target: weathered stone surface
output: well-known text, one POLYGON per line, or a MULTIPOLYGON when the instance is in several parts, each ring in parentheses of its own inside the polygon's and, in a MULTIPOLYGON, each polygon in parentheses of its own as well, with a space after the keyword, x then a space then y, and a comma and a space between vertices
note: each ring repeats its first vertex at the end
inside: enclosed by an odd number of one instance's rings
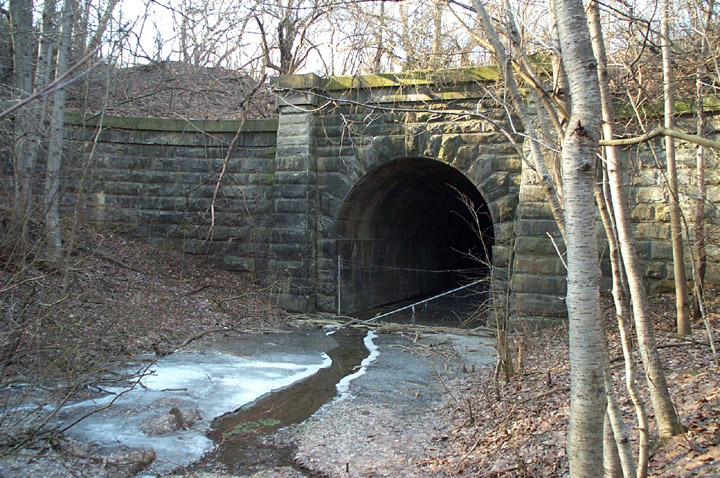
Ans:
MULTIPOLYGON (((337 254, 369 265, 411 269, 418 265, 441 269, 435 245, 443 243, 449 210, 432 209, 446 197, 440 186, 459 173, 480 192, 483 213, 492 219, 482 227, 494 233, 491 262, 497 267, 498 284, 504 283, 508 265, 514 272, 510 302, 514 314, 564 315, 564 270, 548 234, 559 236, 540 180, 491 122, 458 115, 440 115, 427 110, 483 108, 483 114, 503 125, 507 113, 495 103, 480 98, 486 93, 474 83, 484 76, 451 73, 451 83, 438 83, 440 77, 430 73, 409 72, 404 74, 324 79, 311 74, 279 79, 280 119, 245 123, 216 193, 215 184, 239 121, 219 122, 108 117, 95 145, 95 127, 81 128, 82 118, 69 116, 64 206, 82 203, 89 219, 123 225, 129 233, 156 241, 173 241, 190 253, 210 253, 213 260, 235 270, 253 271, 274 285, 274 298, 287 308, 335 310, 337 254), (325 95, 386 105, 402 101, 404 112, 343 103, 322 108, 314 89, 326 88, 325 95), (214 242, 206 243, 211 205, 215 213, 214 242), (356 236, 350 243, 347 235, 350 228, 356 236)), ((641 148, 633 151, 625 173, 636 246, 652 291, 663 291, 672 283, 667 194, 663 187, 662 156, 641 148)), ((418 274, 356 270, 345 272, 343 308, 349 310, 429 291, 442 284, 418 274)), ((696 185, 693 150, 680 142, 678 158, 683 212, 692 226, 696 185)), ((706 170, 710 205, 720 202, 720 177, 717 159, 710 158, 706 170)), ((719 281, 718 249, 710 244, 707 278, 711 284, 719 281)), ((711 221, 718 221, 717 207, 709 207, 711 221)), ((608 261, 602 257, 601 267, 606 274, 608 261)))

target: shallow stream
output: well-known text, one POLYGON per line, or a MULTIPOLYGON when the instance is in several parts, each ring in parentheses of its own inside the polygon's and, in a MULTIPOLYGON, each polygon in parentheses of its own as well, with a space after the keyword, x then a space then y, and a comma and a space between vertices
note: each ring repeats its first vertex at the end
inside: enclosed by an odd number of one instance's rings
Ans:
POLYGON ((352 329, 341 329, 333 333, 332 337, 338 345, 326 353, 332 360, 332 365, 301 381, 281 390, 272 392, 261 398, 213 421, 210 437, 217 445, 216 449, 205 457, 193 470, 212 469, 222 465, 231 472, 251 474, 260 470, 283 466, 295 466, 292 459, 292 450, 267 443, 264 438, 272 435, 280 428, 304 422, 324 404, 345 393, 350 379, 357 374, 364 373, 364 367, 376 352, 372 343, 373 332, 368 333, 352 329))

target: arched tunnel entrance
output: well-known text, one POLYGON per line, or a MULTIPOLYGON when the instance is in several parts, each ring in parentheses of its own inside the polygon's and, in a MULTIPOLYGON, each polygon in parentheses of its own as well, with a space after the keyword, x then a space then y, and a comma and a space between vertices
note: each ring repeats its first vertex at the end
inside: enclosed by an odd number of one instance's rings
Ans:
POLYGON ((401 158, 385 162, 371 170, 353 187, 341 208, 337 223, 337 248, 339 264, 340 304, 343 313, 352 313, 413 298, 421 298, 455 287, 460 283, 488 273, 493 240, 493 224, 485 202, 477 188, 459 171, 439 161, 425 158, 401 158), (476 212, 475 217, 466 204, 471 204, 476 212), (476 259, 469 258, 468 253, 472 253, 476 259))

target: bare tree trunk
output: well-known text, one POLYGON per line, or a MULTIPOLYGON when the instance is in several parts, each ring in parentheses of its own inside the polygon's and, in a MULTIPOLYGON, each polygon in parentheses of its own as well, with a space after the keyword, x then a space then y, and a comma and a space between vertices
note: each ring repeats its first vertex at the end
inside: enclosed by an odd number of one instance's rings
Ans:
POLYGON ((431 68, 436 69, 440 67, 442 63, 442 10, 445 3, 444 1, 436 1, 434 5, 433 16, 433 36, 430 66, 431 68))
MULTIPOLYGON (((695 239, 694 246, 697 263, 695 282, 695 292, 693 296, 693 316, 698 319, 702 316, 700 303, 704 290, 704 281, 707 263, 705 244, 705 210, 706 190, 704 169, 705 157, 705 150, 703 145, 698 145, 696 152, 696 169, 697 187, 696 208, 694 230, 695 239)), ((704 88, 703 83, 707 75, 707 69, 704 63, 705 56, 707 52, 707 35, 715 2, 711 0, 703 18, 698 14, 697 22, 700 33, 700 59, 696 68, 696 93, 697 115, 696 134, 701 137, 705 136, 706 118, 704 107, 704 88)))
MULTIPOLYGON (((621 468, 621 475, 627 478, 636 478, 636 472, 635 465, 628 435, 622 419, 622 415, 613 386, 610 372, 609 363, 607 363, 604 375, 607 402, 606 422, 609 420, 614 439, 614 453, 617 453, 621 468)), ((608 464, 607 457, 604 462, 608 464)), ((607 450, 607 445, 604 449, 607 450)))
POLYGON ((376 46, 376 53, 373 60, 373 72, 378 74, 381 70, 382 62, 382 58, 385 51, 384 42, 384 36, 383 34, 386 27, 385 20, 385 3, 380 1, 379 9, 378 20, 374 34, 376 46))
MULTIPOLYGON (((617 474, 616 464, 621 471, 623 467, 620 459, 620 441, 623 445, 625 469, 635 478, 644 478, 647 474, 649 433, 645 406, 639 395, 635 381, 635 371, 629 337, 629 325, 628 320, 629 306, 623 281, 623 275, 620 253, 615 234, 615 228, 607 206, 608 200, 598 186, 596 189, 596 200, 608 242, 609 256, 611 260, 612 278, 612 292, 620 334, 625 366, 626 387, 633 403, 638 421, 639 439, 637 468, 630 469, 628 464, 632 463, 632 455, 626 434, 622 429, 617 439, 613 433, 616 443, 614 452, 617 456, 617 462, 605 455, 605 464, 606 476, 617 474)), ((598 13, 597 4, 593 1, 589 6, 588 11, 590 30, 593 31, 594 15, 598 13)), ((606 428, 609 424, 613 428, 609 413, 606 418, 606 428)), ((607 453, 609 446, 606 442, 605 450, 607 453)), ((595 34, 593 33, 593 44, 595 41, 595 34)), ((608 414, 611 405, 609 401, 608 408, 608 414)), ((602 97, 603 86, 600 88, 602 97)))
POLYGON ((495 56, 503 75, 515 113, 519 116, 525 130, 525 134, 530 138, 529 144, 533 168, 539 176, 544 188, 549 205, 554 218, 564 240, 566 240, 565 219, 561 203, 550 173, 545 165, 535 123, 528 113, 518 86, 512 72, 512 67, 506 55, 505 50, 496 33, 489 16, 482 3, 478 0, 473 0, 473 5, 479 17, 480 23, 492 47, 495 56))
MULTIPOLYGON (((654 331, 648 312, 646 291, 634 243, 630 218, 622 182, 622 164, 615 147, 605 147, 607 170, 614 214, 621 254, 630 292, 638 339, 638 345, 644 366, 651 398, 661 436, 668 437, 683 432, 669 392, 665 376, 657 350, 654 331)), ((590 26, 593 32, 593 43, 599 67, 600 79, 599 83, 602 102, 603 132, 605 139, 612 139, 614 119, 612 103, 608 88, 605 53, 596 5, 593 1, 590 10, 590 26)))
MULTIPOLYGON (((56 93, 53 99, 53 104, 48 141, 48 154, 45 188, 46 229, 47 240, 46 251, 46 261, 58 265, 62 259, 62 243, 60 231, 59 210, 60 174, 63 140, 63 131, 65 112, 66 89, 62 88, 56 93)), ((73 22, 76 11, 76 5, 75 0, 65 0, 62 17, 62 25, 58 50, 56 69, 56 77, 63 75, 67 70, 72 41, 73 22)))
MULTIPOLYGON (((54 48, 57 42, 55 25, 56 21, 56 0, 45 0, 43 9, 40 35, 38 41, 38 53, 33 86, 33 93, 38 92, 49 83, 52 68, 54 48)), ((28 170, 33 171, 40 155, 40 138, 44 137, 44 128, 47 116, 46 110, 47 104, 47 96, 39 100, 28 103, 25 114, 29 119, 32 130, 29 134, 33 138, 28 142, 25 154, 25 159, 28 170)), ((24 200, 29 201, 29 196, 24 200)))
POLYGON ((623 476, 618 450, 609 417, 606 413, 604 424, 603 454, 604 464, 604 478, 619 478, 623 476))
MULTIPOLYGON (((30 109, 22 108, 16 112, 14 128, 13 159, 15 179, 15 202, 13 210, 13 219, 16 224, 22 224, 25 220, 30 211, 32 194, 32 184, 34 164, 28 152, 32 147, 31 143, 39 139, 34 134, 36 130, 30 109)), ((32 16, 33 8, 33 0, 10 0, 9 4, 13 49, 14 77, 13 79, 14 97, 20 100, 30 95, 32 91, 33 81, 33 45, 32 30, 33 20, 32 16)))
POLYGON ((606 408, 604 373, 607 362, 605 333, 601 316, 599 289, 598 247, 596 234, 594 190, 595 184, 595 159, 599 152, 601 103, 595 62, 582 1, 576 0, 557 0, 555 8, 564 67, 570 86, 572 111, 563 143, 562 156, 567 241, 568 277, 567 303, 570 335, 570 422, 568 436, 568 454, 571 477, 596 477, 603 468, 603 425, 606 408))
MULTIPOLYGON (((680 216, 674 138, 665 136, 667 177, 669 193, 671 231, 676 299, 677 329, 678 336, 685 336, 691 332, 689 319, 687 282, 685 271, 681 218, 680 216)), ((663 0, 662 5, 661 28, 661 47, 663 63, 663 83, 665 112, 664 124, 665 128, 672 129, 674 125, 674 92, 670 35, 670 18, 671 0, 663 0)))

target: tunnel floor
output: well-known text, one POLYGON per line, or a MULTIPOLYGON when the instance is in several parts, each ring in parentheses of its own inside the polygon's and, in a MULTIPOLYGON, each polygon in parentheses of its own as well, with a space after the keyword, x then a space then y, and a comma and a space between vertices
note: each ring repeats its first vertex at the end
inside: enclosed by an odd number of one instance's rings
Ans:
POLYGON ((425 297, 418 297, 393 303, 359 312, 351 315, 361 320, 375 320, 392 323, 465 328, 469 328, 486 325, 488 312, 490 311, 488 279, 480 279, 467 287, 438 297, 438 293, 425 297))

